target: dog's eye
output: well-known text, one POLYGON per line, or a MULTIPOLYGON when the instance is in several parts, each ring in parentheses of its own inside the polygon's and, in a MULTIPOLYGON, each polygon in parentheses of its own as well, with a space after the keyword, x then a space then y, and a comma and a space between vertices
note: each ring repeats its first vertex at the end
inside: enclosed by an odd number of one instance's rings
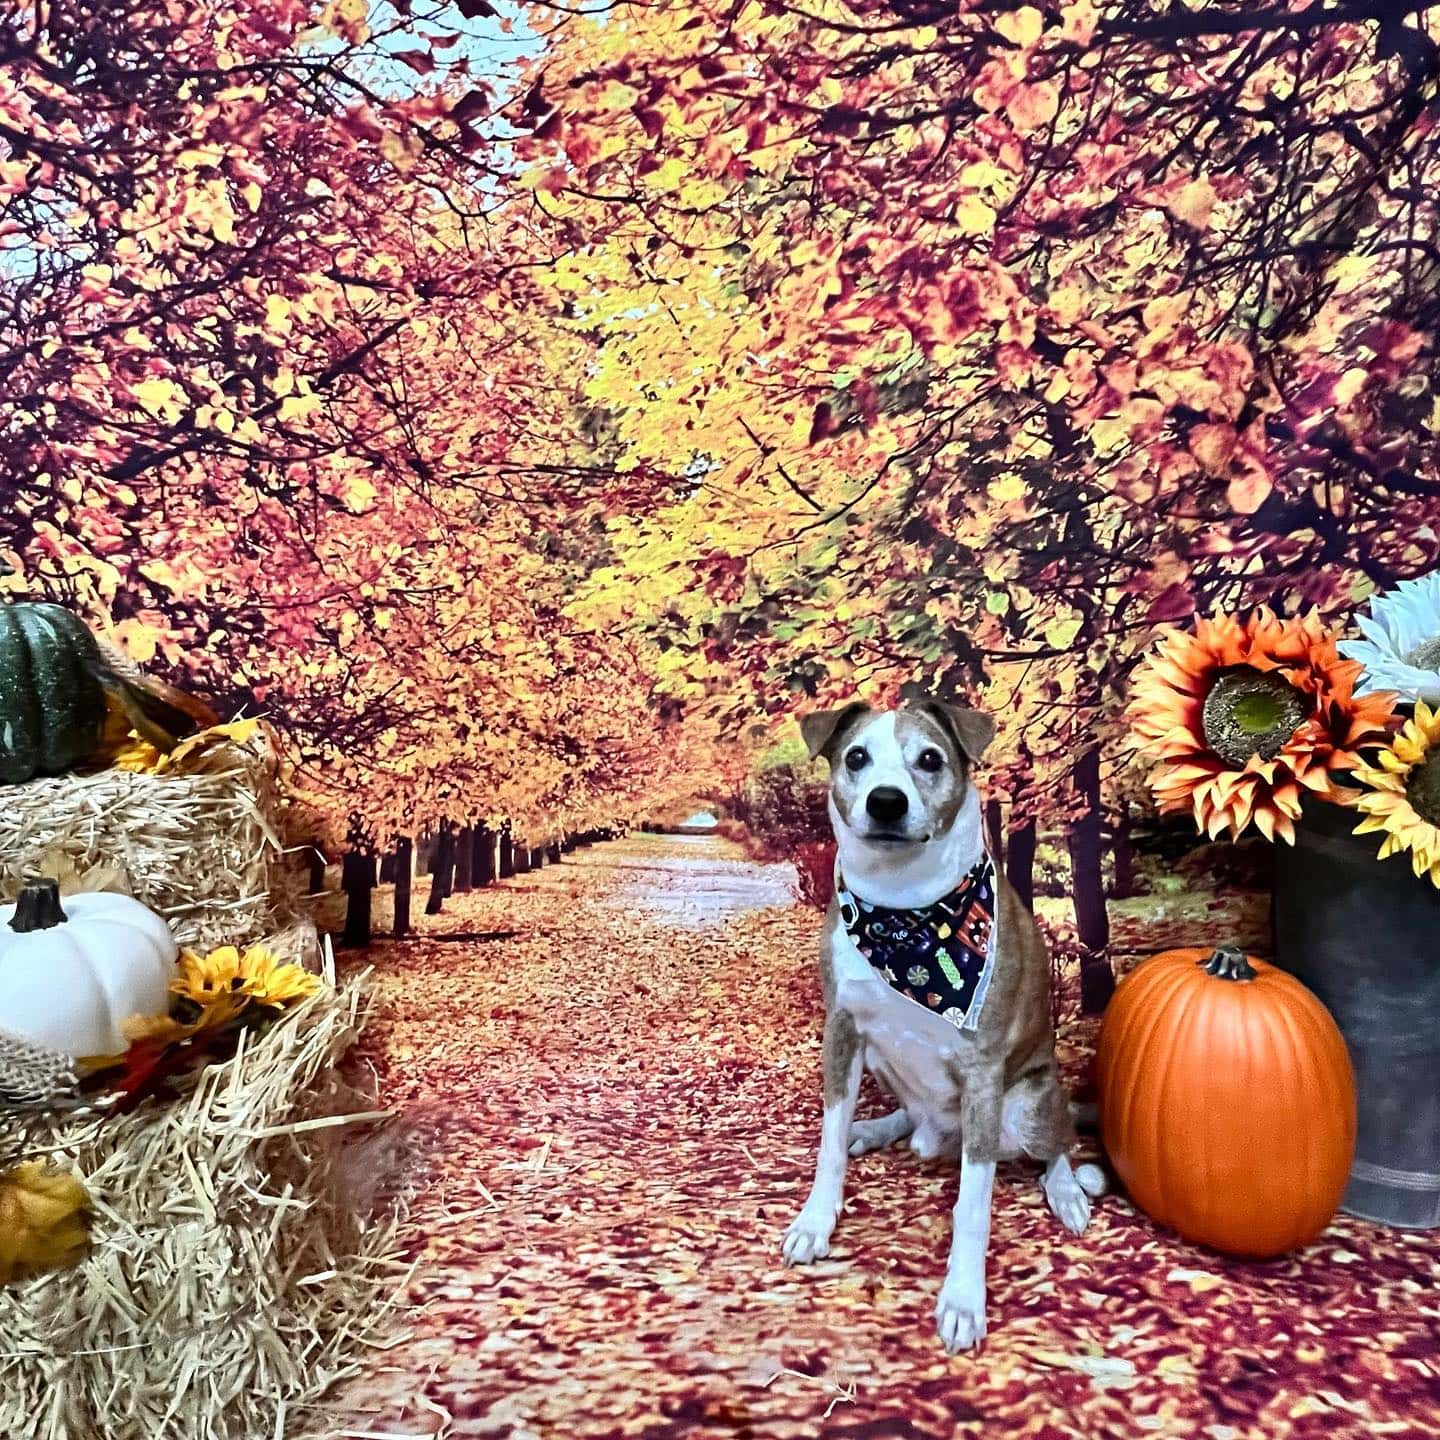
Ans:
POLYGON ((921 770, 932 773, 937 772, 944 767, 944 755, 936 748, 927 748, 921 752, 917 759, 917 765, 921 770))
POLYGON ((862 746, 853 746, 846 752, 845 761, 847 768, 852 772, 856 772, 862 769, 868 761, 868 753, 862 746))

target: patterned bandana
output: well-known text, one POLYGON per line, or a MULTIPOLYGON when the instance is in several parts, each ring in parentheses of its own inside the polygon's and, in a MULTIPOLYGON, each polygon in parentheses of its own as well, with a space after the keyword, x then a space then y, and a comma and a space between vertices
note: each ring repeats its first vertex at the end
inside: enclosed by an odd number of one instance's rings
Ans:
POLYGON ((919 909, 897 909, 875 905, 850 894, 836 868, 836 894, 842 920, 858 951, 895 991, 935 1012, 958 1029, 976 1028, 995 961, 995 887, 993 862, 987 852, 955 889, 932 905, 919 909))

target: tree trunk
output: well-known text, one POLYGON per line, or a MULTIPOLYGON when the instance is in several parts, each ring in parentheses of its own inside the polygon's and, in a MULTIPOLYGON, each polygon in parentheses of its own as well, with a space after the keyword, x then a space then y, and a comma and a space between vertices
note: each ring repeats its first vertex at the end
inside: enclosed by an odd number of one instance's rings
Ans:
POLYGON ((561 863, 562 850, 562 844, 558 841, 553 841, 546 851, 546 856, 550 864, 557 864, 561 863))
POLYGON ((396 878, 395 855, 393 851, 388 851, 380 858, 379 875, 379 885, 394 884, 396 878))
POLYGON ((501 879, 511 878, 515 873, 514 864, 514 844, 509 821, 501 824, 498 846, 498 874, 501 879))
POLYGON ((562 854, 572 853, 576 846, 576 837, 572 834, 566 834, 562 839, 560 847, 562 854))
POLYGON ((313 846, 309 848, 307 861, 308 865, 309 885, 308 894, 323 894, 325 886, 326 860, 324 854, 318 848, 313 846))
POLYGON ((448 822, 444 822, 438 833, 436 847, 432 861, 430 894, 426 906, 426 914, 440 914, 443 900, 448 896, 453 866, 453 833, 448 822))
POLYGON ((1036 846, 1036 831, 1034 819, 1030 819, 1018 827, 1012 828, 1009 835, 1006 872, 1009 882, 1026 907, 1033 911, 1034 889, 1034 862, 1036 846))
POLYGON ((453 886, 455 893, 466 893, 472 889, 472 878, 474 831, 470 826, 465 826, 458 831, 455 847, 455 872, 453 886))
POLYGON ((987 801, 985 809, 985 820, 988 843, 991 855, 997 866, 1002 866, 1004 862, 1004 833, 1001 801, 997 798, 992 798, 987 801))
POLYGON ((411 837, 400 837, 397 842, 392 862, 392 868, 394 876, 393 919, 392 934, 396 937, 404 936, 411 930, 411 902, 414 865, 414 847, 411 837))
POLYGON ((541 870, 547 861, 547 850, 543 847, 532 847, 531 852, 531 866, 532 870, 541 870))
POLYGON ((375 856, 358 848, 345 852, 342 863, 342 888, 347 896, 346 914, 341 944, 349 948, 365 948, 371 943, 372 898, 376 880, 375 856))
POLYGON ((1110 933, 1104 886, 1101 847, 1102 817, 1100 793, 1100 754, 1098 746, 1085 750, 1075 764, 1072 779, 1086 809, 1070 827, 1068 838, 1077 937, 1084 951, 1081 972, 1081 1009, 1086 1015, 1102 1013, 1115 987, 1108 952, 1110 933))
POLYGON ((516 841, 512 843, 512 853, 513 873, 517 875, 528 873, 530 866, 530 852, 528 847, 524 842, 516 841))
POLYGON ((477 888, 491 885, 496 877, 495 833, 486 826, 478 826, 475 832, 472 859, 472 881, 477 888))

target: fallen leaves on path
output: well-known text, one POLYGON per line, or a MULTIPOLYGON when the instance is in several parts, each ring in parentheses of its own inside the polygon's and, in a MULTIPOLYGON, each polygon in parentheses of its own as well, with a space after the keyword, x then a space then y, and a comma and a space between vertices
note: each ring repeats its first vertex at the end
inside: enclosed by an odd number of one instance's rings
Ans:
MULTIPOLYGON (((343 1397, 348 1431, 551 1440, 852 1437, 876 1440, 982 1435, 1062 1437, 1204 1436, 1208 1440, 1440 1434, 1439 1236, 1387 1231, 1344 1217, 1302 1256, 1259 1266, 1230 1261, 1164 1235, 1115 1195, 1102 1199, 1086 1236, 1068 1237, 1048 1213, 1032 1168, 1003 1165, 996 1192, 990 1264, 990 1333, 981 1354, 946 1358, 933 1335, 933 1310, 948 1247, 954 1171, 897 1149, 856 1160, 830 1258, 801 1270, 780 1265, 779 1238, 807 1191, 818 1136, 820 1003, 815 960, 817 916, 791 902, 787 867, 753 865, 722 839, 639 837, 566 856, 564 865, 449 901, 422 938, 376 949, 384 1006, 370 1042, 389 1106, 403 1106, 421 1128, 429 1161, 414 1336, 343 1397), (446 941, 445 933, 516 932, 496 941, 446 941)), ((1087 1065, 1092 1024, 1066 1033, 1061 1058, 1073 1083, 1087 1065)), ((868 1080, 861 1114, 882 1107, 868 1080)))

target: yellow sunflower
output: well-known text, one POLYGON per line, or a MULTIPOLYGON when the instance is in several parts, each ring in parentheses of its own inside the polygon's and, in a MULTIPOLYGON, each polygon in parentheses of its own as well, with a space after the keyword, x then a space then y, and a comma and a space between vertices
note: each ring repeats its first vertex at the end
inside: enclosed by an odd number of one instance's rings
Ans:
POLYGON ((291 963, 281 961, 271 952, 258 945, 241 952, 236 946, 221 947, 202 957, 187 951, 180 956, 178 977, 171 983, 171 990, 203 1008, 215 1003, 223 997, 244 996, 261 1005, 280 1008, 316 992, 321 983, 318 977, 291 963))
POLYGON ((1414 714, 1388 748, 1380 752, 1374 765, 1362 764, 1355 768, 1354 776, 1370 788, 1351 803, 1365 816, 1353 831, 1358 835, 1382 832, 1386 837, 1377 855, 1381 860, 1408 850, 1414 873, 1440 888, 1440 708, 1434 709, 1417 699, 1414 714))
POLYGON ((1354 688, 1362 667, 1343 658, 1316 615, 1282 620, 1263 607, 1248 617, 1197 618, 1193 632, 1170 629, 1140 671, 1129 711, 1137 749, 1158 762, 1150 778, 1162 812, 1191 811, 1199 829, 1213 839, 1227 830, 1238 837, 1252 823, 1267 839, 1292 842, 1304 792, 1345 804, 1334 777, 1360 764, 1360 747, 1384 744, 1396 696, 1386 692, 1356 698, 1354 688))

